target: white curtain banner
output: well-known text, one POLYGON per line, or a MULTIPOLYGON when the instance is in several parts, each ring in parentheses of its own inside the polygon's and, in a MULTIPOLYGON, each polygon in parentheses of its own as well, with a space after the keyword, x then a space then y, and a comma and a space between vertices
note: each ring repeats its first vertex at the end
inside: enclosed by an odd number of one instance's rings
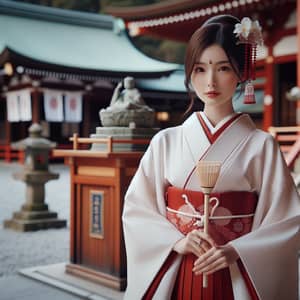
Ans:
POLYGON ((7 109, 7 120, 10 122, 18 122, 20 121, 19 102, 19 95, 17 91, 11 91, 13 92, 8 92, 6 93, 7 109))
POLYGON ((32 119, 31 99, 31 89, 24 89, 19 91, 19 104, 20 120, 23 121, 31 121, 32 119))
POLYGON ((78 123, 82 121, 82 93, 80 92, 65 92, 65 121, 68 122, 73 122, 78 123))
POLYGON ((44 89, 44 103, 45 119, 49 122, 62 122, 64 118, 63 117, 63 92, 61 91, 44 89))

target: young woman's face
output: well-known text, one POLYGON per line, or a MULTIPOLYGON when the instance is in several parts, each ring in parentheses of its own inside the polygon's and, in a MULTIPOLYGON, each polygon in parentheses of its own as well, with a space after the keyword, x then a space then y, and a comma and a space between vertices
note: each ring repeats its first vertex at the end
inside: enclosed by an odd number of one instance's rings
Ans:
POLYGON ((205 49, 195 64, 191 76, 191 83, 198 97, 203 101, 206 106, 222 106, 225 104, 232 105, 232 97, 236 89, 239 79, 230 63, 225 51, 218 45, 213 45, 205 49))

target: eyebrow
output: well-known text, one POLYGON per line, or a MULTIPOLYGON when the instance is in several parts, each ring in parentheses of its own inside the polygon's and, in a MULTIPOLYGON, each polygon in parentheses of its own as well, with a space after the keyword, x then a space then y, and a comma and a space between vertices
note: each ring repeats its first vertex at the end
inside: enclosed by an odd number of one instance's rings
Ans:
MULTIPOLYGON (((218 65, 226 63, 230 64, 231 63, 227 60, 222 60, 224 61, 219 61, 214 64, 218 65)), ((195 65, 206 65, 210 63, 199 62, 195 62, 195 65)))

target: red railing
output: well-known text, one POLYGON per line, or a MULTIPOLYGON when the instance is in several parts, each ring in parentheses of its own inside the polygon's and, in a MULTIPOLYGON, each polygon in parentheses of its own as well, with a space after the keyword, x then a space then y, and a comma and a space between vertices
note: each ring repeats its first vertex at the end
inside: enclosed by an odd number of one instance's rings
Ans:
POLYGON ((23 164, 24 162, 24 156, 25 158, 24 151, 22 150, 11 149, 13 148, 8 144, 9 145, 0 145, 0 159, 2 158, 6 162, 10 162, 13 160, 18 160, 19 163, 23 164))
POLYGON ((280 146, 281 151, 283 152, 286 162, 289 167, 293 167, 293 164, 300 154, 300 126, 289 126, 285 127, 270 127, 268 130, 273 137, 277 140, 280 146))
MULTIPOLYGON (((19 150, 13 149, 10 145, 0 144, 0 159, 3 159, 4 161, 9 163, 16 160, 21 164, 24 164, 25 154, 23 150, 19 150)), ((56 148, 57 149, 70 149, 74 148, 72 143, 68 144, 58 144, 56 148)), ((49 160, 51 161, 55 161, 58 159, 52 155, 52 150, 49 155, 49 160)), ((79 148, 83 149, 87 149, 87 146, 82 146, 79 148)))

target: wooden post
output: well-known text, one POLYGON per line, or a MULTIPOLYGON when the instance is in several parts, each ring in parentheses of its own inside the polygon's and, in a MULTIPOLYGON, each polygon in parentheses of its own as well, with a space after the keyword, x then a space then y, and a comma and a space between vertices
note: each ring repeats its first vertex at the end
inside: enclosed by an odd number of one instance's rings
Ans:
POLYGON ((92 99, 90 92, 88 92, 83 94, 83 113, 82 132, 82 136, 87 137, 89 137, 90 133, 91 122, 90 118, 91 110, 90 112, 91 102, 91 97, 92 99))
POLYGON ((10 162, 11 160, 10 152, 11 136, 11 124, 6 118, 5 125, 5 132, 6 134, 5 139, 5 145, 6 147, 4 151, 4 156, 5 162, 10 162))
POLYGON ((73 150, 77 150, 78 148, 78 135, 79 134, 75 133, 73 135, 73 150))
POLYGON ((112 138, 110 135, 108 138, 108 153, 111 153, 113 149, 112 146, 113 148, 112 142, 112 138))
POLYGON ((272 126, 273 122, 273 111, 274 93, 273 89, 274 81, 274 64, 273 51, 273 47, 269 45, 268 51, 268 55, 266 59, 266 79, 264 102, 264 108, 263 125, 263 129, 267 131, 270 126, 272 126))
POLYGON ((40 121, 40 98, 39 100, 40 95, 39 91, 36 89, 34 89, 32 93, 32 123, 39 123, 40 121))

